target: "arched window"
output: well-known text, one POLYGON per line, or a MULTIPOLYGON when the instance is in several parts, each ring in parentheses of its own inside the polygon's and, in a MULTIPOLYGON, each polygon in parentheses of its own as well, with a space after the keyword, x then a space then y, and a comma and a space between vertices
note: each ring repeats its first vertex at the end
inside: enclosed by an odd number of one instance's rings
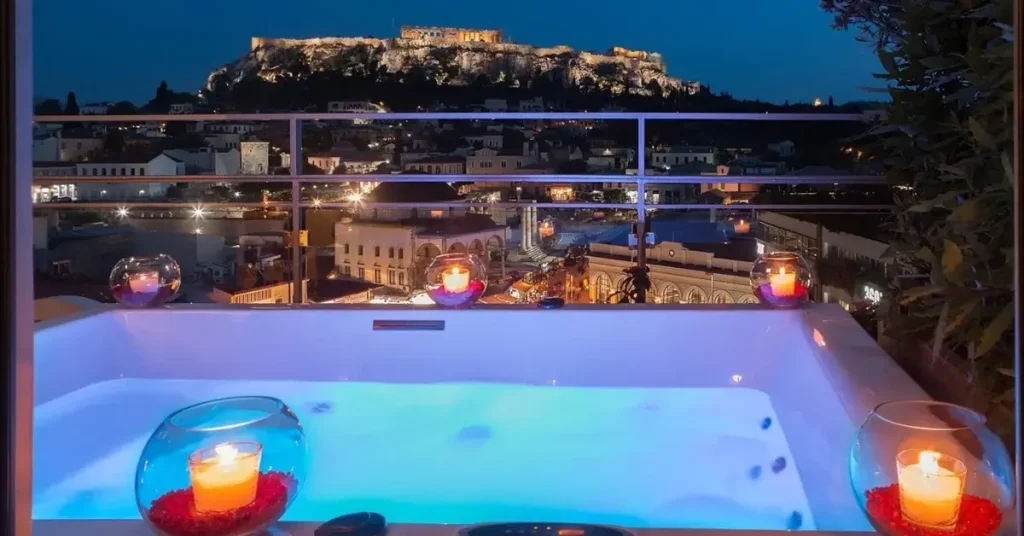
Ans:
POLYGON ((666 304, 677 304, 682 302, 682 296, 680 290, 675 284, 668 284, 663 291, 662 298, 662 302, 666 304))
POLYGON ((699 289, 695 287, 688 292, 686 302, 692 304, 701 304, 706 302, 706 298, 703 292, 699 289))
POLYGON ((595 287, 595 299, 596 303, 607 303, 612 293, 612 283, 608 275, 603 274, 599 274, 596 278, 594 283, 595 287))

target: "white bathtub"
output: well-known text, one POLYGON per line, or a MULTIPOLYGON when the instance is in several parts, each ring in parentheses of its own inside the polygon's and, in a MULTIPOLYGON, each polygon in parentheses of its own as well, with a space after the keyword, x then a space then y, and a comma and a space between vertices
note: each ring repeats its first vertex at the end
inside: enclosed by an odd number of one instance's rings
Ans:
POLYGON ((284 519, 315 522, 356 509, 374 509, 400 523, 468 523, 503 520, 597 522, 640 528, 721 528, 769 530, 796 528, 824 531, 870 530, 851 493, 847 457, 853 432, 872 408, 883 401, 926 396, 840 307, 825 305, 790 311, 731 308, 604 307, 554 310, 482 308, 466 311, 370 307, 362 309, 186 308, 107 312, 38 326, 35 339, 34 518, 42 520, 137 519, 132 493, 135 458, 150 431, 169 410, 201 400, 236 394, 270 394, 288 402, 307 426, 314 474, 284 519), (468 443, 445 443, 437 452, 396 448, 384 462, 359 449, 359 437, 390 425, 394 440, 407 446, 437 444, 434 437, 469 436, 468 443), (411 331, 373 330, 375 320, 443 321, 443 330, 411 331), (329 467, 337 457, 387 473, 391 484, 329 467), (310 412, 309 404, 328 397, 345 407, 327 420, 310 412), (343 441, 325 441, 338 428, 351 428, 343 441), (99 420, 118 423, 116 428, 95 429, 99 420), (438 474, 433 458, 452 472, 438 474))

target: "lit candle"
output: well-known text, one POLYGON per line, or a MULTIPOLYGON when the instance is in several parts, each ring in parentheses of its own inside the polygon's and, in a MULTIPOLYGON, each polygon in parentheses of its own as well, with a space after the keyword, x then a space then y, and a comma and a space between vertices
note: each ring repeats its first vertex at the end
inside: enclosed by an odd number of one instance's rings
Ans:
POLYGON ((256 495, 262 447, 257 443, 222 443, 210 449, 202 449, 192 454, 189 459, 190 473, 196 510, 202 512, 227 512, 245 506, 253 502, 256 495))
POLYGON ((745 234, 749 233, 750 229, 750 223, 744 220, 740 220, 734 224, 734 234, 745 234))
POLYGON ((955 471, 940 466, 939 461, 942 455, 933 451, 908 450, 900 453, 897 457, 897 462, 900 502, 901 511, 905 519, 919 525, 936 528, 949 528, 956 525, 964 487, 966 472, 962 462, 950 456, 948 465, 955 467, 955 471), (913 460, 914 453, 918 454, 916 464, 905 463, 913 460))
POLYGON ((796 273, 787 273, 783 265, 777 274, 769 274, 769 281, 772 293, 775 297, 788 297, 795 295, 795 289, 796 273))
POLYGON ((132 292, 149 294, 157 292, 160 286, 159 273, 155 271, 148 271, 129 275, 128 279, 129 287, 132 292))
POLYGON ((449 271, 443 273, 442 278, 442 285, 445 291, 453 293, 459 293, 467 290, 469 283, 469 271, 460 269, 457 265, 449 271))

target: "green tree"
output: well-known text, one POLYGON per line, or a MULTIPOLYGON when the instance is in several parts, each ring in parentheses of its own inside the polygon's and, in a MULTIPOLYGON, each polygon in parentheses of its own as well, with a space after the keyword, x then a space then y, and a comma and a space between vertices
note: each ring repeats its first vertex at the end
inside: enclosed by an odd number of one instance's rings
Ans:
POLYGON ((60 100, 54 99, 46 99, 37 104, 34 111, 35 115, 61 115, 62 111, 60 100))
POLYGON ((64 112, 65 115, 78 115, 80 112, 79 107, 77 103, 76 96, 74 92, 69 92, 67 96, 66 101, 64 112))
POLYGON ((861 39, 874 43, 885 72, 877 76, 886 82, 891 103, 886 106, 886 117, 870 130, 864 144, 865 158, 884 163, 890 183, 904 188, 897 200, 899 211, 893 231, 892 253, 904 273, 924 275, 926 285, 905 290, 898 288, 885 310, 897 333, 909 333, 960 352, 982 385, 1012 397, 1012 382, 1000 372, 1013 370, 1013 229, 1012 87, 1013 81, 1012 0, 980 0, 969 2, 948 2, 872 0, 822 0, 822 6, 834 14, 837 28, 855 27, 861 31, 861 39))
POLYGON ((628 195, 624 189, 612 189, 604 191, 604 198, 606 202, 616 204, 623 204, 629 202, 628 195))
POLYGON ((128 115, 135 114, 137 110, 135 105, 128 101, 120 101, 112 106, 108 109, 108 113, 112 115, 128 115))

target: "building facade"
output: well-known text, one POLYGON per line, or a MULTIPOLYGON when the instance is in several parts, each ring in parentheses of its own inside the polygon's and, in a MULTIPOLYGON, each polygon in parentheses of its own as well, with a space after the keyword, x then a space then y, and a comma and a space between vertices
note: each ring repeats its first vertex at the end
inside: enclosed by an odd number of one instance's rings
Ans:
POLYGON ((405 39, 412 39, 443 42, 467 42, 500 43, 503 39, 501 30, 492 29, 486 30, 446 27, 404 26, 400 27, 400 38, 405 39))
MULTIPOLYGON (((718 258, 710 253, 686 249, 682 244, 674 242, 663 242, 648 249, 648 265, 650 269, 651 287, 648 293, 648 302, 666 304, 705 304, 758 303, 751 291, 749 277, 752 262, 718 258)), ((623 270, 635 266, 635 253, 626 246, 603 244, 591 244, 591 251, 587 258, 588 262, 589 298, 591 303, 613 303, 617 301, 615 294, 626 276, 623 270)))
POLYGON ((250 175, 260 175, 269 173, 269 142, 254 140, 240 141, 240 173, 250 175))
POLYGON ((707 146, 692 146, 686 145, 667 148, 653 152, 651 157, 653 166, 657 167, 668 168, 673 166, 700 162, 704 164, 716 165, 715 147, 707 146))
POLYGON ((407 163, 403 168, 407 171, 414 171, 429 174, 453 175, 466 173, 466 162, 464 158, 437 156, 439 157, 428 157, 407 163))

